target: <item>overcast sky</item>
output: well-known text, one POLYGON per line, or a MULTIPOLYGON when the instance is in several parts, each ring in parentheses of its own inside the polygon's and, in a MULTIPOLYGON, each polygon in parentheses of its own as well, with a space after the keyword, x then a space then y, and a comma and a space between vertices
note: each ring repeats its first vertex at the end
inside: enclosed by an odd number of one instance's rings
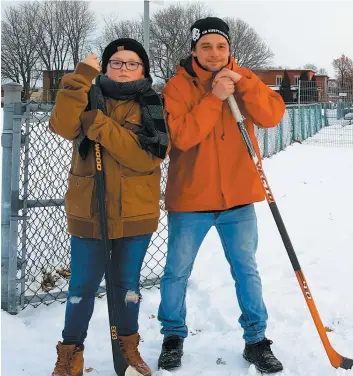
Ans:
MULTIPOLYGON (((334 75, 332 64, 333 59, 339 57, 342 53, 353 59, 353 0, 342 1, 336 0, 331 1, 315 0, 309 1, 293 0, 269 1, 263 0, 253 1, 249 0, 245 1, 230 0, 228 1, 202 1, 206 6, 214 11, 215 15, 221 17, 228 16, 242 19, 251 25, 261 36, 275 54, 273 65, 281 65, 289 68, 301 66, 307 63, 312 63, 327 70, 330 76, 334 75)), ((100 20, 104 17, 114 15, 119 19, 138 19, 143 13, 143 0, 116 1, 110 0, 108 1, 91 1, 91 9, 98 15, 100 20)), ((150 3, 150 14, 176 1, 164 1, 164 5, 150 3)))
MULTIPOLYGON (((231 1, 203 1, 206 7, 213 9, 215 14, 220 17, 229 16, 239 18, 250 24, 263 38, 275 54, 274 65, 281 65, 289 68, 311 63, 327 69, 329 75, 333 75, 332 62, 334 58, 338 57, 343 53, 353 59, 353 0, 341 1, 298 1, 264 1, 240 1, 235 0, 231 1)), ((126 18, 133 19, 138 19, 143 12, 143 1, 118 1, 92 2, 91 7, 98 14, 107 16, 113 13, 120 19, 126 18)), ((151 2, 150 9, 151 13, 164 7, 151 2)), ((165 7, 173 1, 164 1, 165 7)))

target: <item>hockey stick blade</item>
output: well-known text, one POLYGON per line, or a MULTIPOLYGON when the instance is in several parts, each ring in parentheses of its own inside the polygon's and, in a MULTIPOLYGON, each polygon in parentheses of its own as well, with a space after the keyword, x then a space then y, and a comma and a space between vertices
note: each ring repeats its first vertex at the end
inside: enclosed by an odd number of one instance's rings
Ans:
POLYGON ((228 99, 228 103, 238 126, 240 132, 249 154, 254 163, 261 181, 266 199, 269 205, 286 250, 289 257, 305 299, 321 340, 331 364, 334 368, 352 369, 353 365, 353 359, 343 357, 334 350, 329 341, 326 331, 316 307, 310 290, 303 273, 283 221, 280 214, 270 187, 255 150, 248 132, 246 128, 241 114, 233 94, 228 99))
POLYGON ((130 366, 126 369, 125 374, 125 376, 144 376, 140 373, 134 368, 130 366))
POLYGON ((353 367, 353 359, 345 358, 344 357, 340 366, 340 368, 347 369, 345 370, 352 369, 353 367))

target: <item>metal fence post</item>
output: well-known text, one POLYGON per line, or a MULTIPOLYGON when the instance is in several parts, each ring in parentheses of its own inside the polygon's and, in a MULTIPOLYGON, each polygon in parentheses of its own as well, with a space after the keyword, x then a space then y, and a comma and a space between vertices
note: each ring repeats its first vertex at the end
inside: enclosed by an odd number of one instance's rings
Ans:
POLYGON ((264 157, 270 157, 269 146, 270 148, 269 141, 269 132, 267 128, 265 128, 264 131, 264 157))
POLYGON ((297 140, 300 141, 298 140, 302 141, 303 137, 302 136, 302 120, 301 103, 301 81, 299 78, 298 89, 298 125, 300 132, 300 136, 298 133, 298 137, 297 140))
POLYGON ((280 125, 280 151, 285 150, 286 146, 285 131, 285 125, 282 118, 280 125))
POLYGON ((337 105, 336 118, 338 121, 340 118, 340 104, 338 101, 336 107, 337 105))
POLYGON ((297 115, 296 108, 294 106, 290 108, 290 109, 292 113, 292 130, 290 144, 294 141, 298 140, 297 139, 297 120, 296 122, 297 115))
POLYGON ((1 294, 2 301, 1 308, 13 314, 17 313, 16 300, 16 283, 17 261, 17 233, 15 239, 13 236, 13 224, 11 219, 12 211, 13 191, 12 184, 14 180, 14 173, 18 170, 17 180, 19 180, 19 164, 15 167, 13 162, 19 163, 21 136, 20 129, 14 120, 18 112, 18 105, 21 104, 21 97, 22 85, 15 82, 3 85, 4 91, 4 112, 2 138, 1 140, 3 156, 2 163, 2 191, 1 206, 2 210, 1 219, 1 294), (14 151, 14 144, 19 149, 14 151), (18 154, 18 159, 13 155, 18 154), (12 244, 14 240, 16 244, 12 244))
POLYGON ((317 105, 316 103, 316 108, 317 120, 316 133, 320 131, 322 127, 322 114, 321 105, 319 102, 317 105))
POLYGON ((312 105, 310 105, 307 107, 308 111, 308 128, 307 137, 311 137, 313 136, 313 132, 312 115, 312 107, 313 109, 312 105))
POLYGON ((297 97, 298 109, 301 103, 301 97, 300 99, 301 95, 301 81, 299 78, 298 89, 298 99, 297 97))
POLYGON ((324 127, 329 126, 328 115, 328 109, 329 105, 330 104, 326 103, 323 105, 325 106, 324 115, 324 126, 326 126, 324 127))
POLYGON ((307 138, 306 125, 306 107, 302 106, 300 106, 300 122, 301 136, 300 140, 303 141, 307 138))

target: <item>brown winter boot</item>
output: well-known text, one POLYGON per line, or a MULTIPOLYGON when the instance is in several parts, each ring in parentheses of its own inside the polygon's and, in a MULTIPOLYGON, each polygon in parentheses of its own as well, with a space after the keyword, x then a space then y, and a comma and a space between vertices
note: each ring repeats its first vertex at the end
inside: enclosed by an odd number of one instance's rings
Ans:
POLYGON ((59 341, 56 347, 58 356, 54 371, 53 370, 52 376, 83 376, 83 367, 84 363, 83 352, 84 347, 82 347, 75 345, 64 345, 59 341))
POLYGON ((140 373, 145 376, 151 376, 151 370, 147 364, 143 360, 138 350, 139 340, 140 342, 140 337, 138 333, 128 336, 119 336, 119 340, 122 353, 125 359, 130 366, 134 368, 140 373))

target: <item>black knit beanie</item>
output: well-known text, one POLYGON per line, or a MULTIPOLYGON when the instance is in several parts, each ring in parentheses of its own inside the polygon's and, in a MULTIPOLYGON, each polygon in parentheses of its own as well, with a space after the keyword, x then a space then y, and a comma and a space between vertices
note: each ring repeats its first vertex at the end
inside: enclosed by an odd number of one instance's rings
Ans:
POLYGON ((120 38, 110 43, 105 49, 102 56, 102 71, 104 75, 107 70, 107 66, 110 58, 118 51, 120 47, 125 50, 133 51, 140 57, 144 65, 144 74, 146 78, 150 77, 150 68, 149 59, 147 54, 142 44, 135 40, 130 38, 120 38))
POLYGON ((228 44, 230 43, 229 28, 228 24, 221 19, 216 17, 206 17, 206 18, 198 20, 192 25, 190 29, 191 33, 191 49, 193 49, 200 38, 207 34, 218 34, 222 36, 227 40, 228 44))

